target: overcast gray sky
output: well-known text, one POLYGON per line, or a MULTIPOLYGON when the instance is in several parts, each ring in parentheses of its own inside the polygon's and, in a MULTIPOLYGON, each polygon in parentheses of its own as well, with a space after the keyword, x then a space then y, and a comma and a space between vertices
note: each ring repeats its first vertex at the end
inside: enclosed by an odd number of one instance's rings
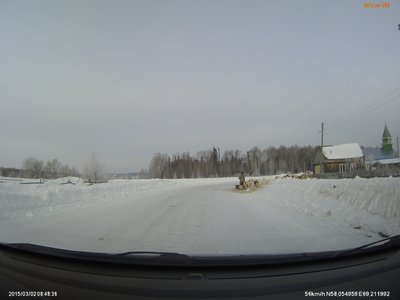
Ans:
POLYGON ((80 169, 94 150, 103 161, 108 171, 127 172, 147 168, 153 153, 195 152, 219 146, 222 151, 232 149, 247 150, 256 145, 262 149, 272 146, 320 144, 320 124, 325 121, 325 144, 356 142, 366 146, 380 145, 385 121, 395 141, 400 134, 400 1, 388 1, 390 8, 364 8, 364 1, 276 1, 221 1, 170 1, 111 1, 0 1, 0 167, 20 167, 24 158, 31 156, 44 160, 57 158, 80 169))

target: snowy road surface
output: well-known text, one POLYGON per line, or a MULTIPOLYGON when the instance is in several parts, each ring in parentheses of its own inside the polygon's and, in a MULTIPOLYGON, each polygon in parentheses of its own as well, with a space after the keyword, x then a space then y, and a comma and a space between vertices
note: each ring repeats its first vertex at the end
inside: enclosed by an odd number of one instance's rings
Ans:
POLYGON ((0 215, 0 242, 25 242, 67 249, 102 252, 148 251, 161 251, 191 254, 267 254, 322 251, 349 248, 377 240, 384 236, 400 233, 399 179, 392 178, 371 180, 362 179, 338 180, 305 180, 283 179, 272 180, 265 188, 253 192, 241 193, 233 191, 233 187, 238 181, 234 178, 179 180, 150 180, 112 181, 101 185, 87 186, 80 181, 75 185, 61 185, 60 181, 50 181, 40 185, 21 185, 17 182, 3 182, 0 186, 0 204, 2 209, 0 215))

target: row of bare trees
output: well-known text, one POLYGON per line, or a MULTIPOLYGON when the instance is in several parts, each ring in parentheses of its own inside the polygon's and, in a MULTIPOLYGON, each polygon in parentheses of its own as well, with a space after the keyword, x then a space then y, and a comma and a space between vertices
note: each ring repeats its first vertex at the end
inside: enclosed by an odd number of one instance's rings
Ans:
MULTIPOLYGON (((56 158, 48 160, 45 164, 43 160, 39 160, 33 157, 29 157, 24 159, 20 176, 27 178, 44 178, 51 179, 63 177, 74 176, 81 176, 75 167, 71 167, 67 164, 63 164, 56 158)), ((83 169, 83 175, 89 182, 96 183, 104 181, 106 178, 105 173, 105 169, 104 165, 100 160, 95 152, 93 152, 83 169)))
POLYGON ((56 178, 70 176, 77 176, 80 174, 75 167, 71 167, 67 164, 63 164, 56 158, 48 160, 45 164, 43 160, 39 160, 33 157, 28 157, 23 161, 22 165, 21 176, 28 178, 56 178))
POLYGON ((261 151, 258 147, 254 147, 248 151, 244 152, 237 150, 227 150, 221 155, 219 148, 212 147, 212 150, 198 152, 195 156, 191 156, 188 152, 180 153, 170 156, 167 154, 156 153, 152 158, 149 166, 148 175, 151 178, 188 178, 211 177, 224 177, 236 175, 242 171, 250 175, 268 175, 282 173, 294 173, 301 172, 312 169, 317 148, 312 146, 301 146, 295 145, 290 147, 282 146, 277 148, 270 147, 261 151))

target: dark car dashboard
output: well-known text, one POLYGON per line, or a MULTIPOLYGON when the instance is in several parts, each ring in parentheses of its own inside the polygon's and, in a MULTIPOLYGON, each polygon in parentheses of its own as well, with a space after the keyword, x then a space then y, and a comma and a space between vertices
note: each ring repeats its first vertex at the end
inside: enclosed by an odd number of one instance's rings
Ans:
POLYGON ((347 251, 306 254, 264 256, 195 257, 174 253, 138 252, 130 252, 118 254, 104 254, 62 250, 27 244, 0 244, 0 298, 47 299, 303 299, 307 298, 320 299, 330 298, 349 299, 400 299, 400 251, 397 238, 396 242, 388 243, 373 250, 367 249, 358 249, 347 251))

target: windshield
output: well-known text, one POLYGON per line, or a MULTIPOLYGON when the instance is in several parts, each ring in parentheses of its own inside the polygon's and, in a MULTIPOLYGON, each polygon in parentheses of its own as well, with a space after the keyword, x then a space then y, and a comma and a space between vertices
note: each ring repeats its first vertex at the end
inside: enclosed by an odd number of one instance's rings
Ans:
POLYGON ((189 1, 10 1, 0 3, 0 86, 1 94, 0 215, 0 243, 26 243, 69 250, 105 253, 168 253, 211 256, 293 254, 352 249, 400 234, 400 160, 399 156, 400 112, 400 8, 398 2, 332 1, 189 1))

